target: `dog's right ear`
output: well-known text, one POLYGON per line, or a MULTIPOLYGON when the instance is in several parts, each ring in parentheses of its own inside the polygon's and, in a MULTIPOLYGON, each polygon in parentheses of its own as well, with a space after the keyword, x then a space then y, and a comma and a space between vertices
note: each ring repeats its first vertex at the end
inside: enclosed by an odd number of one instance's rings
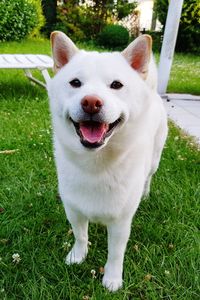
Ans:
POLYGON ((69 61, 79 50, 71 40, 71 39, 66 36, 63 32, 57 31, 53 31, 55 32, 52 32, 50 37, 52 49, 53 58, 54 62, 54 70, 56 74, 64 65, 66 65, 69 61))
POLYGON ((140 76, 145 80, 147 78, 149 67, 149 63, 151 58, 152 46, 152 40, 151 36, 147 35, 142 35, 138 37, 126 48, 126 49, 121 52, 124 57, 128 62, 133 69, 137 71, 140 76))

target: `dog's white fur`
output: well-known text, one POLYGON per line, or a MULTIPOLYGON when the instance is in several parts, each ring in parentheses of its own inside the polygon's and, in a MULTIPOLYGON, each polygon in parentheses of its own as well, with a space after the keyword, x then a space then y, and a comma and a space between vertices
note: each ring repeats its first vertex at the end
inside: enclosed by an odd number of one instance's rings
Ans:
POLYGON ((51 36, 56 75, 49 83, 48 90, 53 123, 55 155, 59 186, 59 192, 64 205, 67 217, 71 224, 75 238, 75 244, 67 256, 66 264, 81 263, 86 257, 88 250, 88 221, 101 222, 107 226, 108 234, 108 257, 105 267, 105 271, 102 284, 111 291, 115 291, 122 286, 123 259, 126 246, 129 237, 132 219, 143 195, 148 195, 152 176, 158 168, 162 150, 167 136, 167 118, 162 101, 156 91, 156 76, 155 65, 151 56, 151 38, 145 35, 138 38, 133 42, 121 53, 106 53, 88 52, 79 50, 67 36, 60 32, 54 32, 51 36), (79 122, 82 114, 81 101, 87 95, 95 95, 103 99, 102 115, 105 122, 112 123, 123 114, 123 120, 105 140, 103 145, 95 149, 88 149, 83 146, 70 119, 79 122), (83 84, 80 88, 74 88, 68 82, 77 77, 83 84), (110 85, 115 79, 123 83, 122 89, 111 89, 110 85), (136 65, 136 70, 132 68, 136 65))

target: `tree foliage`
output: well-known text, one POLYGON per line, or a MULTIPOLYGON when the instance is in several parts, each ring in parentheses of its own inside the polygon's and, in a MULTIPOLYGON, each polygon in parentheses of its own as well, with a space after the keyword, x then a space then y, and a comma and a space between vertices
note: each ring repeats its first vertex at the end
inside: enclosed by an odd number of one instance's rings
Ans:
POLYGON ((57 7, 57 18, 56 29, 64 32, 70 37, 74 39, 75 41, 79 40, 83 40, 88 36, 86 35, 91 34, 91 33, 95 24, 93 23, 91 27, 87 26, 87 23, 90 17, 90 14, 86 16, 85 9, 85 8, 78 5, 73 2, 75 1, 70 0, 65 3, 64 4, 57 7), (84 28, 85 28, 88 27, 87 32, 85 32, 84 28))
MULTIPOLYGON (((200 51, 199 49, 200 31, 200 1, 198 0, 184 0, 179 28, 179 30, 176 49, 180 51, 200 51)), ((155 9, 159 20, 164 27, 163 28, 164 30, 166 20, 169 2, 169 0, 155 0, 156 2, 155 9)))
POLYGON ((76 40, 87 39, 94 39, 106 24, 112 23, 126 16, 131 12, 132 12, 136 5, 135 2, 131 3, 127 0, 120 0, 116 1, 112 0, 94 0, 89 3, 85 0, 81 1, 71 0, 67 0, 63 5, 59 5, 57 9, 57 29, 61 29, 74 39, 76 40))

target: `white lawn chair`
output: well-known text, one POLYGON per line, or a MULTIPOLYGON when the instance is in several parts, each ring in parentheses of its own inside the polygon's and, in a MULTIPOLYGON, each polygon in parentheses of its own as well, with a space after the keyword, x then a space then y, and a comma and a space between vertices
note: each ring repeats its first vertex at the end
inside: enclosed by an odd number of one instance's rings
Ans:
POLYGON ((5 69, 23 69, 27 78, 36 83, 46 88, 46 84, 50 78, 48 71, 49 68, 53 69, 53 61, 51 57, 47 55, 27 54, 1 54, 0 57, 0 68, 5 69), (42 74, 45 81, 45 83, 41 81, 34 77, 33 76, 31 72, 32 69, 38 69, 42 74))

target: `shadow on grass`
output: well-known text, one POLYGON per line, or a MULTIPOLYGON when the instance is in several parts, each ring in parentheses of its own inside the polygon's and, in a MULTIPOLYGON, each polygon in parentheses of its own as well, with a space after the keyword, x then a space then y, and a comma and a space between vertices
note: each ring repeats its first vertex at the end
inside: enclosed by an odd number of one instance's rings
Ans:
MULTIPOLYGON (((0 100, 9 100, 25 98, 29 98, 31 100, 29 101, 36 99, 34 98, 40 97, 38 98, 45 97, 46 94, 47 95, 45 88, 33 83, 27 78, 26 77, 23 71, 24 70, 1 70, 0 75, 0 100)), ((39 71, 34 71, 33 73, 35 77, 41 80, 42 80, 42 77, 39 71)))

